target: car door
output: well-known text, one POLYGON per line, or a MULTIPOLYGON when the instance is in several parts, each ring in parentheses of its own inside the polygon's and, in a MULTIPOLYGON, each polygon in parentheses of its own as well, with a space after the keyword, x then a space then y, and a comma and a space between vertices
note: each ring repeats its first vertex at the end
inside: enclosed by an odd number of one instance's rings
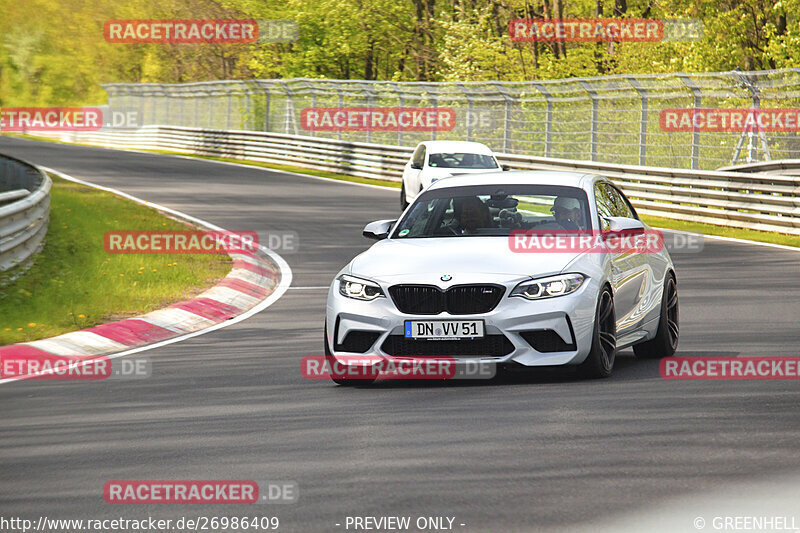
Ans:
POLYGON ((403 181, 405 183, 407 194, 411 196, 416 196, 420 190, 420 174, 424 165, 426 152, 426 148, 424 144, 419 144, 413 154, 411 158, 404 168, 403 181))
MULTIPOLYGON (((617 334, 618 340, 626 334, 635 330, 640 324, 645 315, 643 307, 645 297, 651 290, 652 271, 644 253, 629 250, 611 253, 611 280, 614 291, 614 300, 617 323, 617 334)), ((609 183, 605 182, 597 182, 595 189, 595 195, 597 203, 597 211, 601 218, 611 216, 639 219, 633 209, 618 189, 609 183)))

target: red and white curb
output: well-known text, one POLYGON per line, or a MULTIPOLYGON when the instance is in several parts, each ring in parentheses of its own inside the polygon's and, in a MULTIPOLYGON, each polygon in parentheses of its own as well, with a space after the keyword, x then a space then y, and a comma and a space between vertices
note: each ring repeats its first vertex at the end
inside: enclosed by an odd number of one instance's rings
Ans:
MULTIPOLYGON (((233 263, 231 271, 218 284, 190 300, 178 302, 166 308, 128 319, 112 322, 46 339, 0 347, 0 358, 20 358, 89 360, 98 356, 114 358, 147 350, 213 331, 239 322, 266 308, 283 295, 291 284, 292 272, 286 261, 272 250, 260 246, 256 253, 230 253, 233 263)), ((172 209, 142 200, 117 190, 100 186, 74 178, 54 170, 42 167, 46 171, 68 180, 108 192, 173 215, 209 230, 224 231, 222 228, 172 209)), ((23 377, 0 379, 0 384, 25 378, 23 377)))

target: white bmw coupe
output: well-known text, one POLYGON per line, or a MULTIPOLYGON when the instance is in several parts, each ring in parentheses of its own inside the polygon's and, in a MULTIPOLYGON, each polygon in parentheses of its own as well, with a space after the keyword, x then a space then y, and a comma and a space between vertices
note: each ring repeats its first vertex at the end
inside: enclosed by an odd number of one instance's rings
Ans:
POLYGON ((503 170, 495 155, 486 145, 477 142, 455 141, 425 141, 418 145, 403 170, 401 190, 401 208, 405 209, 418 194, 432 183, 442 178, 461 174, 482 173, 503 170))
MULTIPOLYGON (((467 360, 528 367, 574 365, 584 377, 605 377, 611 374, 617 350, 631 346, 639 358, 658 358, 675 354, 679 333, 678 297, 675 268, 666 249, 560 249, 527 253, 513 247, 515 234, 527 232, 542 234, 577 231, 610 239, 610 235, 651 233, 622 192, 609 180, 599 175, 542 171, 523 171, 456 176, 431 184, 397 220, 383 220, 368 224, 363 234, 379 241, 342 268, 332 283, 328 295, 324 344, 329 363, 339 363, 336 357, 364 354, 386 358, 449 356, 458 361, 467 360)), ((331 376, 337 383, 352 385, 366 381, 331 376)))

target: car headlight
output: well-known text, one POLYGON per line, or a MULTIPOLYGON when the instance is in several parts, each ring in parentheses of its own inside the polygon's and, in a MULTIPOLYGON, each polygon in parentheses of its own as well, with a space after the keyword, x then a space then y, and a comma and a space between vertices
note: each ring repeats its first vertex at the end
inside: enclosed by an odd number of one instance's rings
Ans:
POLYGON ((585 279, 584 275, 576 273, 570 273, 525 281, 517 285, 512 291, 510 296, 518 296, 530 300, 542 299, 566 295, 575 292, 582 284, 585 279))
POLYGON ((380 297, 384 297, 384 293, 379 285, 372 281, 347 275, 343 275, 338 278, 339 284, 339 291, 342 296, 360 300, 370 301, 380 297))

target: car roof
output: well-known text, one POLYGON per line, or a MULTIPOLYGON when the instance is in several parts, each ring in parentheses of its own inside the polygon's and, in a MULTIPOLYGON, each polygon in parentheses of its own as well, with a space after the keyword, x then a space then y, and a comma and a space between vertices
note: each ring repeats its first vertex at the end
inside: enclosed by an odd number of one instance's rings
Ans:
POLYGON ((557 171, 522 170, 518 171, 493 172, 474 174, 460 174, 438 180, 431 185, 428 190, 499 183, 511 185, 523 185, 527 184, 534 185, 559 185, 585 188, 590 183, 602 178, 598 176, 579 172, 557 171))
POLYGON ((481 154, 492 155, 492 150, 482 143, 463 141, 426 141, 419 143, 426 146, 428 153, 456 153, 461 152, 481 154))

